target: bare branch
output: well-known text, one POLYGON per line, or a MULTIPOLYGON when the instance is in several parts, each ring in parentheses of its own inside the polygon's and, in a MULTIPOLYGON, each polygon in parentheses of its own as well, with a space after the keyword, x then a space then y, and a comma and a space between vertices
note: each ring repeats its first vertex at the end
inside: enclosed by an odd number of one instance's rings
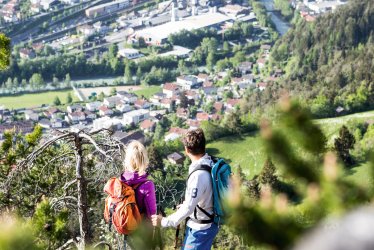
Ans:
POLYGON ((65 244, 55 250, 63 250, 68 248, 68 246, 74 243, 76 246, 77 247, 78 247, 78 243, 79 239, 74 238, 69 240, 68 240, 65 244))
POLYGON ((108 246, 108 249, 111 250, 113 249, 111 245, 108 243, 103 241, 98 243, 93 247, 95 249, 96 248, 100 246, 100 245, 104 245, 108 246))

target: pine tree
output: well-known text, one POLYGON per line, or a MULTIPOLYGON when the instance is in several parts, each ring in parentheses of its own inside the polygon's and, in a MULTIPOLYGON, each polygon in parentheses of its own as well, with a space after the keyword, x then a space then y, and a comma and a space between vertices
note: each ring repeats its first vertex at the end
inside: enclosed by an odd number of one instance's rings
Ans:
POLYGON ((265 162, 262 170, 259 176, 259 180, 261 184, 266 185, 266 184, 271 186, 273 189, 277 183, 278 179, 277 175, 276 174, 276 169, 270 158, 268 158, 265 162))
POLYGON ((61 105, 61 101, 58 96, 56 96, 53 102, 53 104, 57 106, 61 105))
POLYGON ((353 160, 351 156, 349 151, 354 148, 354 146, 356 141, 354 135, 350 132, 346 126, 344 126, 340 129, 339 133, 339 137, 335 139, 334 145, 337 152, 341 160, 348 166, 349 166, 353 164, 353 160))
POLYGON ((156 146, 153 144, 151 144, 147 149, 148 152, 149 162, 150 167, 152 167, 156 169, 162 169, 163 167, 163 162, 162 157, 156 146))
POLYGON ((71 94, 72 93, 68 93, 66 101, 67 104, 71 104, 73 101, 71 94))
POLYGON ((185 91, 183 91, 180 96, 180 107, 183 108, 187 108, 188 106, 188 99, 186 95, 185 91))
POLYGON ((125 68, 125 76, 124 74, 126 84, 128 84, 132 83, 132 74, 130 64, 131 63, 127 62, 125 68))

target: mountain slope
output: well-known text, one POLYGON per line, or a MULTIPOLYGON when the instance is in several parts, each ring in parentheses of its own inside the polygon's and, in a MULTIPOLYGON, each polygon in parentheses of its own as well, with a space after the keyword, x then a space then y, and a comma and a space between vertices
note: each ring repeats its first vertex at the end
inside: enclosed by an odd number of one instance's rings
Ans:
POLYGON ((283 37, 276 43, 271 55, 271 65, 283 68, 287 73, 286 78, 282 83, 283 87, 287 89, 295 96, 307 101, 315 115, 322 117, 333 115, 337 106, 342 106, 349 112, 368 110, 374 108, 374 2, 370 0, 355 0, 331 13, 320 17, 314 22, 306 22, 301 20, 283 37))

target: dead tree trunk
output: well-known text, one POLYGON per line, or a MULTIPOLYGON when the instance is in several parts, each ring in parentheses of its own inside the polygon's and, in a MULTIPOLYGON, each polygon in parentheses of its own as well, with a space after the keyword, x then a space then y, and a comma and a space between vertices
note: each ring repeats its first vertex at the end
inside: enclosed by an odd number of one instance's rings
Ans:
POLYGON ((84 176, 83 166, 82 141, 78 133, 75 136, 75 143, 76 165, 76 177, 77 181, 78 201, 78 213, 80 228, 80 234, 79 249, 84 250, 90 238, 89 235, 89 224, 87 212, 88 211, 87 188, 87 184, 86 180, 84 176))

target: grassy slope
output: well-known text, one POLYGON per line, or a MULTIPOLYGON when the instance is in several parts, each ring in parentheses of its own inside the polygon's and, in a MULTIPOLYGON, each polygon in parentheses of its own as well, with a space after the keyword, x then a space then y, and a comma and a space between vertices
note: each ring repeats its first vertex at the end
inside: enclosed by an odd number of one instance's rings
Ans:
POLYGON ((232 136, 222 138, 214 142, 207 145, 207 149, 208 153, 225 158, 230 164, 234 168, 240 165, 247 176, 251 178, 256 174, 260 172, 265 161, 265 157, 264 150, 261 139, 257 134, 247 134, 242 137, 232 136))
POLYGON ((52 104, 56 96, 58 96, 63 104, 64 102, 65 104, 68 93, 70 92, 72 96, 74 101, 78 101, 74 94, 72 90, 65 90, 63 91, 53 91, 41 93, 33 94, 18 95, 6 97, 0 97, 0 105, 4 105, 5 107, 10 109, 25 108, 35 107, 40 106, 43 104, 48 104, 48 105, 52 104))
MULTIPOLYGON (((245 174, 250 178, 259 173, 266 159, 266 157, 260 136, 257 134, 247 134, 242 137, 234 136, 225 137, 207 145, 208 152, 214 155, 220 156, 226 159, 234 169, 238 164, 242 167, 245 174)), ((338 133, 341 126, 352 120, 361 121, 370 120, 374 119, 374 111, 354 114, 342 117, 326 119, 316 120, 316 123, 320 125, 322 129, 325 133, 329 140, 330 146, 332 140, 338 133)), ((364 185, 368 183, 370 178, 369 171, 369 165, 367 162, 360 164, 347 172, 347 177, 348 179, 364 185)))

